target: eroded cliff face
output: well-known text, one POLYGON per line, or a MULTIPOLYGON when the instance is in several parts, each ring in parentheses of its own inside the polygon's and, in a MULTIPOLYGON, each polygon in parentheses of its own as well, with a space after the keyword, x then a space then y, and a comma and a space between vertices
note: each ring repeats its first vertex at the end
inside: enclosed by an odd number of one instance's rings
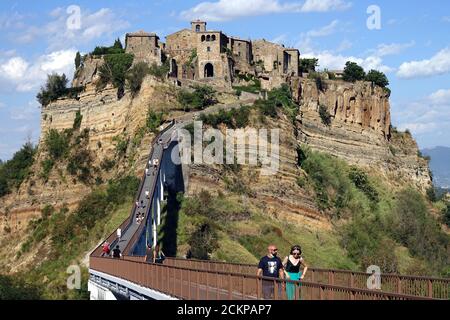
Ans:
POLYGON ((299 141, 309 146, 313 149, 325 152, 341 158, 353 164, 369 168, 377 168, 388 177, 392 179, 392 184, 412 182, 416 187, 423 191, 432 186, 428 168, 428 162, 418 156, 418 146, 409 134, 391 133, 391 125, 389 95, 385 90, 368 82, 347 83, 342 81, 323 81, 323 86, 321 91, 315 81, 306 79, 296 79, 292 84, 295 98, 300 105, 300 113, 297 118, 298 122, 299 141), (330 123, 326 125, 320 114, 321 107, 323 115, 330 117, 330 123), (395 153, 395 149, 402 150, 395 153))
POLYGON ((133 100, 128 92, 122 99, 117 100, 117 89, 108 87, 101 91, 97 92, 93 84, 87 86, 85 91, 80 94, 78 99, 61 99, 41 109, 41 134, 38 151, 31 169, 32 173, 17 191, 0 199, 0 241, 8 241, 8 245, 14 245, 14 249, 9 251, 19 251, 21 241, 30 220, 40 217, 42 209, 47 205, 52 205, 57 210, 64 206, 74 210, 81 199, 89 193, 95 185, 95 181, 85 184, 67 172, 67 161, 57 161, 50 173, 46 182, 42 177, 43 167, 43 161, 49 158, 44 144, 46 133, 51 129, 56 129, 60 131, 73 128, 75 118, 78 111, 82 114, 82 119, 79 131, 88 130, 86 142, 84 146, 92 157, 90 167, 98 178, 107 182, 110 178, 132 173, 140 176, 145 165, 153 135, 147 132, 138 138, 140 128, 145 125, 148 110, 149 106, 156 112, 163 111, 169 111, 177 106, 173 101, 174 96, 172 87, 151 77, 147 77, 142 86, 142 93, 133 100), (126 154, 118 158, 117 152, 118 140, 128 141, 126 154), (114 160, 116 164, 112 170, 105 170, 101 168, 101 163, 105 160, 114 160))

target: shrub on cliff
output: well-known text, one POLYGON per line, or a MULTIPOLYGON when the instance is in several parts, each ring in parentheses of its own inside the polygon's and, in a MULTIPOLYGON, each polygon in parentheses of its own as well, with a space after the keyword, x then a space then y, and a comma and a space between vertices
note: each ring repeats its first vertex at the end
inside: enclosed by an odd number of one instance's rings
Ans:
POLYGON ((34 156, 36 152, 36 148, 32 144, 28 142, 17 152, 14 155, 11 160, 7 161, 0 166, 0 197, 1 197, 11 192, 13 188, 19 187, 23 181, 27 178, 30 172, 30 169, 34 161, 34 156))
POLYGON ((348 61, 344 69, 343 80, 345 81, 352 82, 361 81, 365 79, 366 75, 364 69, 360 66, 357 63, 348 61))
POLYGON ((47 81, 45 86, 41 87, 40 91, 37 95, 37 99, 42 106, 47 106, 51 102, 56 101, 60 97, 67 93, 67 88, 68 80, 65 74, 59 75, 55 73, 47 76, 47 81))
POLYGON ((160 66, 159 66, 155 63, 152 64, 149 69, 149 74, 150 74, 160 79, 164 79, 166 77, 170 70, 170 64, 169 60, 167 60, 160 66))
POLYGON ((374 84, 383 88, 387 87, 389 85, 389 81, 386 75, 382 72, 375 70, 370 70, 367 75, 366 74, 365 80, 374 83, 374 84))
POLYGON ((320 105, 319 108, 319 115, 321 119, 323 124, 327 126, 330 126, 332 121, 332 117, 325 105, 320 105))
POLYGON ((149 74, 149 68, 147 63, 143 62, 140 62, 135 65, 128 71, 126 75, 127 85, 128 89, 130 90, 133 97, 137 95, 140 91, 142 83, 145 77, 145 76, 149 74))
POLYGON ((300 73, 307 73, 316 71, 316 67, 318 66, 318 59, 316 58, 312 58, 310 59, 300 59, 299 70, 300 68, 300 73))
POLYGON ((160 112, 159 113, 155 112, 150 108, 148 110, 146 122, 146 126, 150 131, 151 132, 156 133, 161 125, 163 121, 163 119, 164 113, 160 112))
POLYGON ((195 86, 193 92, 189 92, 185 90, 181 90, 178 94, 177 100, 183 107, 186 111, 193 110, 202 110, 216 103, 217 102, 216 97, 216 91, 212 87, 208 86, 195 86))
POLYGON ((68 149, 69 149, 70 135, 68 131, 64 132, 59 132, 55 129, 50 129, 47 133, 45 137, 45 145, 50 156, 53 160, 57 160, 67 155, 68 149))
POLYGON ((118 90, 117 94, 119 99, 123 96, 125 87, 126 74, 133 62, 134 56, 131 54, 119 53, 121 54, 109 54, 105 56, 105 62, 99 69, 99 73, 100 79, 97 85, 97 89, 101 89, 105 87, 107 83, 112 83, 118 90))
POLYGON ((450 203, 447 203, 446 206, 443 211, 443 221, 449 228, 450 226, 450 203))

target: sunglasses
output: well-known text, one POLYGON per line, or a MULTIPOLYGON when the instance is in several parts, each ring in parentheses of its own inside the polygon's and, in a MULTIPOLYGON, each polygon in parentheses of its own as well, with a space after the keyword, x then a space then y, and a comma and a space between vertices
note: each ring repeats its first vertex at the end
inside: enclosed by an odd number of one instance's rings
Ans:
POLYGON ((276 249, 271 249, 271 251, 278 251, 278 249, 274 248, 276 249))
POLYGON ((294 251, 293 255, 296 256, 300 255, 301 254, 297 252, 296 254, 294 251))

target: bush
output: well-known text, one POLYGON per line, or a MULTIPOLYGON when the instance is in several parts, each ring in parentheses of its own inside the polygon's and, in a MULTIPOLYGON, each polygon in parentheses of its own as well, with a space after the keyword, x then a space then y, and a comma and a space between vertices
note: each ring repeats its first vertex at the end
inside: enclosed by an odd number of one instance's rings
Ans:
POLYGON ((41 162, 42 170, 41 174, 41 178, 43 178, 45 182, 47 182, 49 178, 49 175, 54 165, 54 161, 50 159, 46 159, 41 162))
POLYGON ((244 106, 237 109, 232 109, 228 111, 221 109, 218 113, 212 114, 201 114, 200 119, 204 124, 212 126, 212 127, 217 128, 219 124, 223 124, 230 128, 244 128, 248 125, 249 121, 250 109, 244 106))
POLYGON ((208 86, 194 86, 194 92, 189 92, 185 90, 180 91, 177 98, 179 103, 183 106, 186 111, 194 109, 197 110, 202 110, 209 106, 214 105, 217 101, 215 96, 216 92, 212 87, 208 86))
POLYGON ((75 70, 77 70, 81 65, 81 63, 82 59, 79 50, 76 54, 75 61, 75 70))
POLYGON ((356 167, 352 167, 350 170, 349 177, 356 187, 362 191, 371 201, 375 202, 375 203, 379 201, 379 198, 378 193, 374 187, 373 187, 368 178, 366 173, 356 167))
POLYGON ((135 65, 128 71, 126 75, 127 85, 128 89, 130 90, 133 97, 137 95, 140 91, 142 83, 147 74, 149 74, 149 68, 146 62, 140 62, 135 65))
POLYGON ((364 69, 357 64, 358 63, 348 61, 344 69, 343 80, 345 81, 352 82, 361 81, 365 79, 366 75, 364 69))
POLYGON ((36 148, 29 142, 24 144, 20 150, 13 155, 12 159, 0 165, 0 197, 10 193, 13 188, 18 188, 22 183, 28 176, 30 172, 31 167, 34 162, 34 156, 36 152, 36 148))
POLYGON ((310 59, 300 59, 299 64, 300 73, 306 73, 315 72, 316 68, 317 66, 318 68, 318 59, 316 58, 312 58, 310 59))
POLYGON ((73 129, 76 130, 80 129, 81 125, 81 124, 83 117, 80 110, 79 109, 76 113, 76 114, 73 125, 73 129))
POLYGON ((67 169, 69 173, 73 176, 77 176, 81 182, 85 183, 89 183, 89 182, 92 177, 91 172, 92 164, 93 160, 90 152, 86 149, 77 149, 74 153, 70 155, 68 162, 67 169))
POLYGON ((253 76, 247 75, 238 75, 239 78, 252 83, 242 86, 233 86, 233 89, 237 92, 245 92, 257 94, 257 93, 261 92, 261 81, 253 76))
POLYGON ((323 105, 320 105, 319 108, 319 115, 321 119, 323 124, 327 126, 330 126, 332 122, 332 117, 330 113, 328 111, 327 107, 323 105))
POLYGON ((107 202, 118 205, 125 202, 129 197, 134 197, 139 188, 140 180, 133 176, 127 176, 117 180, 110 181, 107 188, 107 202))
POLYGON ((450 203, 447 203, 446 206, 446 208, 444 208, 443 213, 443 221, 449 228, 450 226, 450 203))
POLYGON ((133 62, 134 56, 131 54, 121 53, 116 54, 109 54, 105 56, 105 62, 99 69, 99 73, 100 79, 97 85, 98 89, 104 88, 108 83, 112 83, 118 90, 118 98, 122 97, 124 93, 126 74, 128 70, 131 66, 133 62))
POLYGON ((166 77, 170 70, 170 63, 168 59, 167 61, 160 66, 159 66, 155 63, 152 64, 149 69, 149 73, 154 76, 160 79, 164 79, 166 77))
POLYGON ((435 188, 432 186, 430 187, 426 190, 426 194, 429 201, 431 202, 435 202, 437 201, 437 197, 435 188))
POLYGON ((116 39, 114 45, 110 47, 97 46, 91 54, 97 56, 104 55, 117 54, 121 54, 125 53, 125 51, 121 42, 120 39, 116 39))
POLYGON ((370 70, 366 76, 365 80, 374 83, 374 84, 383 88, 387 87, 389 84, 389 82, 387 76, 382 72, 375 70, 370 70))
POLYGON ((47 80, 45 86, 41 87, 40 91, 37 95, 37 99, 42 106, 46 106, 52 102, 65 95, 68 91, 67 86, 68 80, 65 74, 59 75, 55 73, 47 76, 47 80))
POLYGON ((57 160, 61 158, 66 156, 69 148, 69 143, 70 139, 67 132, 59 132, 55 129, 50 129, 47 133, 45 139, 45 145, 50 156, 53 160, 57 160))
POLYGON ((391 225, 391 232, 393 237, 399 242, 409 248, 412 254, 432 262, 431 268, 437 271, 450 263, 448 253, 450 242, 449 237, 442 231, 440 226, 428 212, 426 203, 421 194, 414 190, 410 189, 405 189, 397 194, 397 202, 393 214, 393 222, 391 225))
POLYGON ((149 108, 147 113, 146 126, 150 131, 151 132, 156 133, 163 122, 164 113, 160 112, 159 113, 155 112, 150 108, 149 108))
POLYGON ((192 234, 188 242, 191 248, 192 258, 203 260, 209 260, 210 255, 213 251, 219 247, 218 240, 218 236, 214 229, 212 228, 210 224, 206 223, 198 227, 196 231, 192 234))

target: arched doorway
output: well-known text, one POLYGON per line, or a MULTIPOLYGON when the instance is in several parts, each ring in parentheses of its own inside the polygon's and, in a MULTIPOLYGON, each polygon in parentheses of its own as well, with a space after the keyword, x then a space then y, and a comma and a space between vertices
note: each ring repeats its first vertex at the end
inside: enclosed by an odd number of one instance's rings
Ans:
POLYGON ((212 64, 211 63, 207 63, 205 66, 204 73, 204 77, 207 78, 214 77, 214 68, 212 64))
POLYGON ((174 58, 173 60, 172 58, 171 62, 171 66, 170 66, 171 68, 170 73, 172 77, 178 77, 178 69, 177 64, 174 58))

